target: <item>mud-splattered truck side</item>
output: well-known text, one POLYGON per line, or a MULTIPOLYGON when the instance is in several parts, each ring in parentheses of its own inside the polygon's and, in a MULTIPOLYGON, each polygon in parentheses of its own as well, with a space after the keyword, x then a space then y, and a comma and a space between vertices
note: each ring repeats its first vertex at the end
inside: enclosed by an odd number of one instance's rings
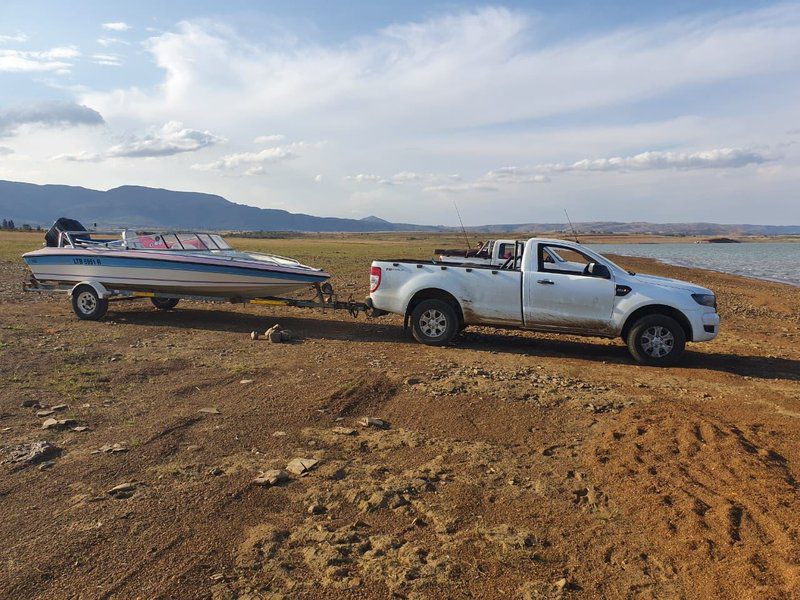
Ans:
POLYGON ((682 281, 628 272, 601 255, 580 244, 556 239, 532 238, 516 245, 513 255, 500 266, 404 259, 376 260, 371 265, 371 303, 375 310, 404 315, 418 341, 431 345, 446 345, 463 328, 470 325, 484 325, 606 337, 620 337, 627 343, 630 353, 640 363, 661 366, 671 365, 681 357, 686 341, 711 341, 718 333, 720 322, 714 293, 708 289, 682 281))

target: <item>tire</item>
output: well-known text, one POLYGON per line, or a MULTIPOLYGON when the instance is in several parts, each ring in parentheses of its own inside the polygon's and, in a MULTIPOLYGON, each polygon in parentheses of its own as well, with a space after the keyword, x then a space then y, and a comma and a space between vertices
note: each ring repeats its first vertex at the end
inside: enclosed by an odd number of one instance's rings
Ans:
POLYGON ((675 320, 665 315, 653 314, 640 318, 631 328, 626 341, 630 353, 636 361, 642 364, 653 366, 669 366, 674 364, 680 359, 684 352, 686 340, 685 333, 681 325, 675 320))
POLYGON ((168 298, 150 297, 151 301, 154 307, 160 310, 170 310, 174 308, 178 303, 180 299, 174 298, 168 298))
POLYGON ((108 307, 108 300, 100 298, 94 288, 89 285, 82 285, 75 289, 72 294, 72 304, 73 310, 78 318, 82 320, 97 321, 103 318, 107 311, 108 307))
POLYGON ((454 308, 448 303, 441 300, 432 299, 423 301, 414 308, 411 317, 412 334, 418 342, 428 345, 441 346, 448 344, 458 333, 460 325, 458 316, 454 308))

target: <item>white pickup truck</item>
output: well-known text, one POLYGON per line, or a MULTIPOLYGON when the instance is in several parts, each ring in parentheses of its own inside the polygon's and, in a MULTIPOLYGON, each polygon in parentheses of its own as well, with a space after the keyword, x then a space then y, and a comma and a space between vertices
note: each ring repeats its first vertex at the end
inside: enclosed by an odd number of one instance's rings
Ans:
POLYGON ((392 313, 403 315, 417 340, 428 345, 445 345, 467 325, 483 325, 606 337, 622 337, 634 358, 644 364, 663 366, 673 364, 682 355, 686 341, 710 341, 716 337, 720 323, 715 296, 711 290, 682 281, 628 272, 601 255, 577 243, 553 239, 533 238, 515 245, 514 255, 505 261, 502 267, 405 259, 381 260, 372 262, 370 302, 377 314, 392 313))

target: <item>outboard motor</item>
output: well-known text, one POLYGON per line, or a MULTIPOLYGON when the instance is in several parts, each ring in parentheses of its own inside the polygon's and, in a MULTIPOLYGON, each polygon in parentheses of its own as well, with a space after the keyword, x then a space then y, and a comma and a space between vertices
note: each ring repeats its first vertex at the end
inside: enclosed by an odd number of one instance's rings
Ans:
POLYGON ((49 230, 45 233, 45 245, 48 247, 58 247, 59 234, 66 231, 88 231, 81 223, 76 220, 62 217, 56 220, 49 230))

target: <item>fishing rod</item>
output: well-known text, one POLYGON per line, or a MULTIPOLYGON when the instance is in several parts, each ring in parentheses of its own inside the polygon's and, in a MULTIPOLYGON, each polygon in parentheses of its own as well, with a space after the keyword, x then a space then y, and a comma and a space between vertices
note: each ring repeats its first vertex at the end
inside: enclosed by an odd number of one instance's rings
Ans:
POLYGON ((453 203, 458 217, 465 240, 467 252, 471 249, 469 240, 458 208, 455 199, 453 199, 453 203))
POLYGON ((580 244, 577 234, 566 209, 564 209, 565 214, 568 222, 572 231, 576 243, 580 244))

